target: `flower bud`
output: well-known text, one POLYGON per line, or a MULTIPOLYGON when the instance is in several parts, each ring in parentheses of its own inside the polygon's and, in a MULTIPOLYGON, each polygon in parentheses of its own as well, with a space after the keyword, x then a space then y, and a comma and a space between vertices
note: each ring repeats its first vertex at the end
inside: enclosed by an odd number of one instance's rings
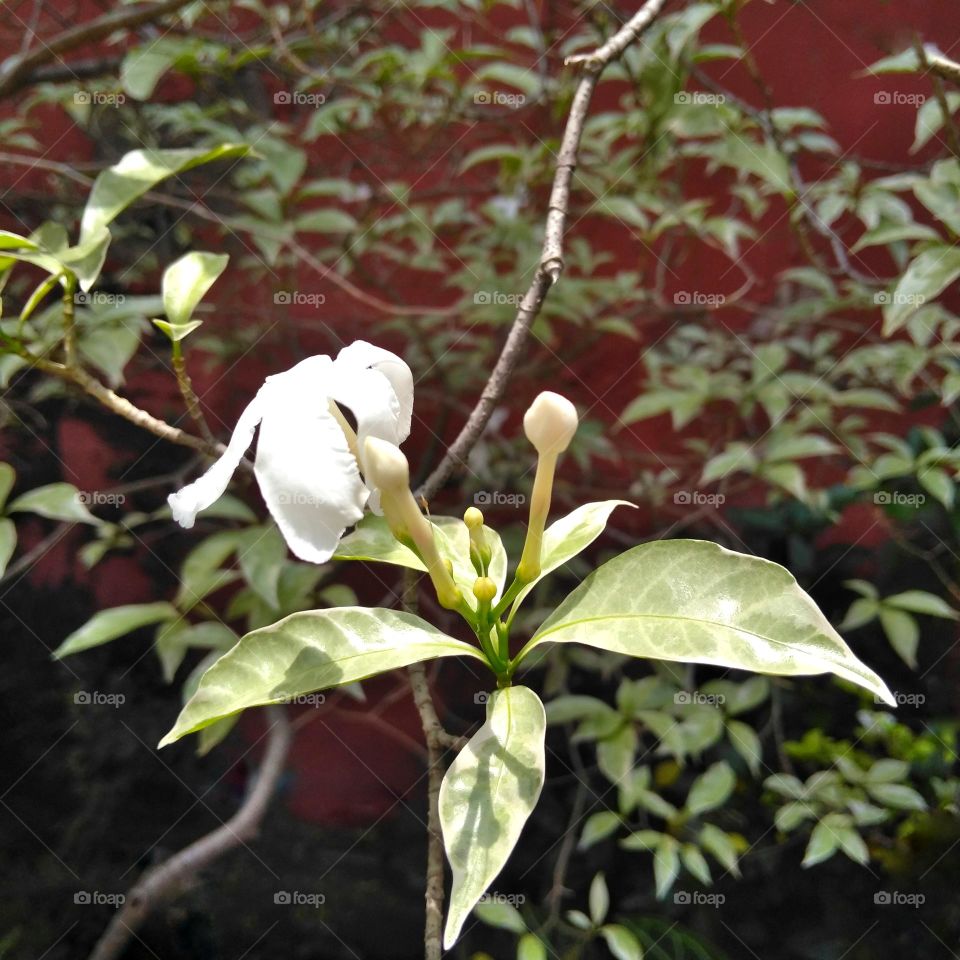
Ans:
POLYGON ((471 530, 482 527, 484 520, 482 512, 475 507, 470 507, 465 512, 463 518, 465 525, 471 530))
POLYGON ((379 490, 390 493, 409 488, 409 466, 405 456, 398 447, 387 441, 374 437, 367 437, 365 442, 364 457, 364 468, 369 482, 379 490))
POLYGON ((475 597, 482 603, 490 603, 496 597, 497 589, 496 584, 488 577, 480 577, 475 580, 472 590, 475 597))
POLYGON ((578 417, 575 406, 564 397, 554 392, 544 391, 537 396, 525 414, 523 424, 526 435, 540 456, 556 456, 566 450, 577 429, 578 417))

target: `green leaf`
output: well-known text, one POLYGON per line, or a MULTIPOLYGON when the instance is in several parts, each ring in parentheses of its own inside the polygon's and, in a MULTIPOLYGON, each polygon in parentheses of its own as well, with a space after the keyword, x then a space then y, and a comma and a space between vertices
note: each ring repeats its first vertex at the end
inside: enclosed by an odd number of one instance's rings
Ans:
POLYGON ((680 853, 681 860, 685 869, 698 880, 705 885, 712 885, 712 878, 709 866, 698 847, 689 843, 685 843, 681 846, 680 853))
POLYGON ((917 480, 925 490, 948 510, 952 510, 955 498, 955 485, 949 474, 942 469, 928 467, 917 472, 917 480))
POLYGON ((698 840, 702 848, 712 855, 729 873, 736 877, 740 875, 737 849, 733 840, 724 831, 712 824, 706 823, 701 829, 698 840))
POLYGON ((210 621, 194 624, 179 620, 161 626, 158 630, 154 646, 154 650, 160 661, 164 679, 167 683, 171 683, 188 650, 192 648, 211 649, 224 652, 232 647, 238 639, 235 633, 226 625, 218 621, 210 621))
POLYGON ((9 463, 0 463, 0 509, 3 509, 9 495, 16 481, 16 474, 14 469, 9 463))
POLYGON ((544 532, 541 557, 541 571, 537 579, 523 587, 516 598, 513 610, 517 609, 524 599, 542 579, 581 552, 594 542, 603 531, 614 509, 620 505, 635 508, 634 504, 619 499, 585 504, 564 517, 552 523, 544 532))
POLYGON ((328 234, 339 233, 349 233, 357 229, 358 223, 353 217, 341 210, 334 208, 309 211, 299 216, 294 222, 297 231, 328 234))
POLYGON ((884 605, 919 614, 948 619, 960 619, 960 614, 940 597, 930 592, 919 590, 910 590, 885 597, 883 601, 884 605))
POLYGON ((540 794, 544 779, 546 714, 538 696, 526 687, 515 686, 494 692, 487 704, 487 720, 449 767, 441 787, 439 802, 443 839, 452 871, 452 885, 443 945, 448 949, 455 943, 471 910, 505 865, 540 794))
POLYGON ((762 762, 762 747, 760 739, 755 730, 747 724, 736 720, 727 720, 727 731, 731 744, 747 765, 748 769, 755 777, 759 775, 762 762))
POLYGON ((724 760, 714 764, 703 774, 694 781, 687 798, 686 808, 690 816, 698 816, 722 806, 730 796, 736 784, 736 777, 730 766, 724 760))
POLYGON ((424 572, 426 567, 413 551, 398 542, 393 535, 385 518, 381 516, 368 515, 359 522, 353 531, 341 540, 334 557, 339 560, 357 560, 389 563, 424 572))
POLYGON ((184 707, 173 729, 160 742, 161 747, 249 707, 281 702, 325 688, 342 685, 419 661, 461 654, 486 662, 477 649, 447 636, 415 615, 386 609, 352 607, 306 611, 290 615, 277 623, 247 634, 205 674, 194 697, 184 707))
POLYGON ((873 799, 885 806, 904 811, 922 811, 927 809, 927 804, 922 795, 911 787, 905 784, 893 783, 872 783, 868 781, 866 785, 866 789, 873 799))
POLYGON ((245 156, 250 149, 244 144, 222 144, 212 148, 155 150, 143 149, 129 152, 115 165, 101 172, 95 180, 82 215, 80 233, 82 243, 107 226, 122 212, 140 197, 166 178, 179 174, 199 165, 219 160, 245 156))
POLYGON ((70 522, 81 522, 96 525, 101 522, 92 515, 83 502, 83 495, 71 484, 58 482, 33 489, 18 497, 8 508, 8 512, 30 512, 46 518, 70 522))
POLYGON ((806 675, 830 672, 872 691, 893 706, 895 700, 881 678, 858 660, 788 570, 768 561, 735 553, 713 543, 691 540, 650 542, 628 550, 594 571, 562 602, 518 655, 518 662, 542 642, 578 642, 627 655, 682 662, 698 662, 771 674, 806 675))
POLYGON ((165 330, 173 341, 179 341, 195 328, 195 323, 185 330, 197 305, 226 267, 229 257, 201 251, 195 251, 186 254, 168 267, 162 276, 162 294, 165 312, 172 332, 165 330))
POLYGON ((610 904, 609 891, 603 873, 599 872, 594 876, 589 890, 588 901, 591 920, 596 925, 601 925, 606 918, 610 904))
POLYGON ((519 911, 512 904, 499 900, 481 900, 474 908, 474 912, 479 919, 491 926, 518 934, 526 933, 528 928, 519 911))
POLYGON ((526 933, 518 940, 517 960, 547 960, 548 956, 546 947, 534 934, 526 933))
POLYGON ((679 844, 677 840, 670 835, 662 834, 654 853, 654 869, 656 892, 657 899, 665 899, 680 871, 679 844))
POLYGON ((892 647, 900 657, 911 669, 915 669, 917 665, 917 659, 916 654, 919 641, 919 628, 913 616, 900 610, 888 609, 881 605, 879 609, 879 619, 885 633, 892 647))
POLYGON ((244 536, 237 546, 237 553, 241 569, 247 582, 268 606, 276 610, 280 607, 278 591, 280 578, 287 555, 287 545, 279 530, 273 524, 253 528, 244 532, 244 536))
POLYGON ((15 550, 17 542, 17 535, 14 522, 7 518, 2 518, 0 521, 0 579, 4 576, 7 565, 15 550))
POLYGON ((61 659, 66 656, 101 645, 132 632, 145 626, 177 618, 179 614, 175 607, 165 601, 156 603, 127 605, 99 611, 84 625, 69 635, 53 654, 54 659, 61 659))
POLYGON ((161 36, 146 44, 129 51, 122 62, 120 72, 120 83, 126 94, 136 100, 149 100, 160 78, 176 61, 184 51, 183 41, 161 36))
POLYGON ((840 831, 844 826, 846 818, 841 818, 840 823, 836 822, 837 815, 829 814, 814 827, 809 840, 802 863, 802 867, 810 867, 826 860, 833 856, 840 844, 840 831))
POLYGON ((616 960, 643 960, 644 953, 640 944, 631 931, 622 925, 608 924, 600 928, 600 934, 603 938, 610 952, 616 960))
POLYGON ((942 244, 923 251, 912 261, 898 283, 893 293, 888 296, 883 309, 884 319, 883 336, 887 337, 898 331, 918 307, 933 300, 960 276, 960 247, 942 244))
POLYGON ((581 835, 578 845, 578 849, 585 850, 610 836, 619 828, 621 821, 620 817, 614 811, 601 811, 590 816, 585 823, 581 835))

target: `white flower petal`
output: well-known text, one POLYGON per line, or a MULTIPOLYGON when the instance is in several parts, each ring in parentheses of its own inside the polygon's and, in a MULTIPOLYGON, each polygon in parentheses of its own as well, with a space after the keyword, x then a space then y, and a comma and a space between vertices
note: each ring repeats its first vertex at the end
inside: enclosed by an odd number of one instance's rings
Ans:
POLYGON ((411 426, 414 388, 413 377, 409 367, 400 357, 393 353, 362 340, 358 340, 342 349, 334 362, 337 369, 373 369, 378 371, 388 379, 393 389, 399 408, 397 438, 380 437, 399 444, 409 436, 411 426))
POLYGON ((329 560, 346 528, 361 518, 368 493, 360 477, 358 466, 340 426, 328 410, 328 375, 332 366, 329 357, 314 357, 302 362, 286 373, 270 380, 283 387, 271 395, 269 407, 263 412, 255 464, 255 473, 266 504, 293 553, 302 560, 319 563, 329 560))
POLYGON ((268 405, 268 395, 271 389, 265 384, 242 413, 226 450, 200 478, 169 496, 168 501, 175 521, 185 528, 193 527, 197 513, 213 504, 223 495, 235 471, 252 441, 255 429, 268 405))

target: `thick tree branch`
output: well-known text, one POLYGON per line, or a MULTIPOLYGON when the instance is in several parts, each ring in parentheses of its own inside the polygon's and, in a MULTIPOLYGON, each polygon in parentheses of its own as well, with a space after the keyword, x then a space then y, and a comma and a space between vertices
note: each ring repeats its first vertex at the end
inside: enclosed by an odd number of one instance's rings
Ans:
POLYGON ((159 2, 119 8, 87 22, 68 29, 57 35, 45 40, 41 39, 37 45, 28 50, 9 57, 0 64, 0 97, 10 96, 34 81, 33 71, 61 58, 59 54, 98 42, 118 30, 131 29, 158 19, 187 5, 192 0, 163 0, 159 2))
POLYGON ((266 710, 269 725, 267 747, 253 786, 239 809, 226 823, 183 849, 162 863, 147 870, 130 891, 123 906, 116 913, 90 955, 90 960, 114 960, 119 957, 130 938, 156 908, 183 892, 194 880, 198 872, 228 852, 255 837, 283 771, 291 740, 291 728, 283 707, 271 707, 266 710))
POLYGON ((585 72, 575 92, 562 139, 548 207, 544 239, 539 262, 530 285, 521 302, 501 353, 473 411, 440 462, 417 491, 418 495, 429 500, 439 491, 455 469, 463 464, 480 437, 503 394, 522 354, 532 326, 551 287, 559 278, 564 266, 563 243, 572 179, 576 166, 582 134, 592 96, 603 70, 623 53, 654 21, 666 4, 666 0, 649 0, 619 31, 592 53, 568 58, 567 64, 580 64, 585 72))

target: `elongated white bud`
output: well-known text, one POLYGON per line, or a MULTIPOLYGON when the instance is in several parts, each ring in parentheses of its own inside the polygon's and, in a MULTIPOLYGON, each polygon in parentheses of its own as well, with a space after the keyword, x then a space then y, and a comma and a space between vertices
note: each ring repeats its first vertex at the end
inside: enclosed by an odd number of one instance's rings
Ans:
POLYGON ((554 392, 544 391, 537 396, 525 414, 523 424, 526 435, 540 456, 556 456, 565 451, 569 445, 578 427, 578 416, 575 407, 568 399, 554 392))

